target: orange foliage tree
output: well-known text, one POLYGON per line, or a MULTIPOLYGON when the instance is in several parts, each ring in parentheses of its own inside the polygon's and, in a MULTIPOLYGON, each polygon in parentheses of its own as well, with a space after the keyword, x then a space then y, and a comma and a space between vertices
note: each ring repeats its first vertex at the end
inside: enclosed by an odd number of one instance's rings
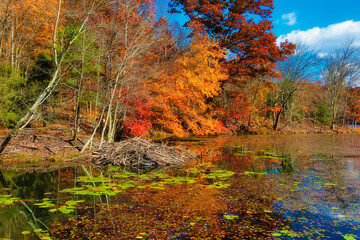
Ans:
POLYGON ((260 0, 256 1, 250 0, 237 1, 221 0, 217 1, 201 0, 175 0, 170 3, 173 12, 183 12, 191 19, 186 25, 191 25, 196 31, 205 32, 221 46, 229 50, 232 56, 231 60, 228 62, 231 73, 244 76, 275 75, 274 69, 276 61, 280 60, 284 60, 287 55, 292 53, 295 47, 293 44, 286 42, 281 43, 279 48, 276 44, 276 37, 271 31, 273 27, 270 19, 273 7, 273 0, 260 0), (255 17, 260 20, 255 21, 255 17))
POLYGON ((352 92, 350 99, 350 104, 348 112, 352 117, 351 122, 352 120, 353 124, 356 124, 360 122, 360 89, 359 87, 355 87, 352 92))
POLYGON ((39 52, 48 50, 48 44, 51 40, 52 34, 51 24, 57 14, 52 9, 53 5, 56 8, 58 0, 41 0, 37 1, 27 0, 6 0, 0 2, 0 13, 1 17, 0 32, 0 57, 7 62, 13 67, 24 67, 23 64, 28 64, 31 59, 31 54, 35 54, 39 52))
POLYGON ((150 80, 146 85, 152 97, 153 124, 159 128, 171 133, 179 137, 185 136, 187 132, 197 135, 203 135, 219 133, 224 130, 220 122, 212 116, 211 99, 218 95, 220 88, 220 81, 227 78, 227 74, 223 67, 220 66, 218 59, 224 58, 225 52, 215 43, 205 36, 201 35, 197 35, 191 42, 188 52, 174 63, 171 68, 167 73, 150 80))
POLYGON ((248 85, 247 91, 250 97, 251 97, 250 104, 250 112, 248 120, 248 127, 252 124, 259 126, 262 124, 261 117, 263 117, 267 110, 266 101, 267 96, 270 91, 275 90, 275 86, 274 85, 271 81, 261 78, 257 78, 248 85))
MULTIPOLYGON (((248 119, 248 123, 250 123, 251 107, 243 104, 245 99, 249 100, 253 96, 248 96, 244 89, 248 81, 259 77, 268 78, 278 76, 278 72, 275 70, 277 61, 282 61, 294 51, 295 45, 286 41, 277 46, 276 41, 276 37, 272 32, 272 27, 271 15, 273 7, 273 0, 261 0, 255 1, 249 0, 237 1, 221 0, 217 1, 201 0, 173 0, 170 5, 173 12, 184 12, 190 19, 187 25, 192 26, 195 31, 205 33, 222 47, 227 49, 231 57, 221 63, 229 70, 229 79, 222 86, 222 92, 219 104, 226 109, 225 113, 229 111, 242 112, 243 117, 248 119), (241 105, 239 101, 241 98, 241 105)), ((229 127, 240 126, 239 121, 229 127)), ((226 114, 223 118, 227 118, 226 114)))

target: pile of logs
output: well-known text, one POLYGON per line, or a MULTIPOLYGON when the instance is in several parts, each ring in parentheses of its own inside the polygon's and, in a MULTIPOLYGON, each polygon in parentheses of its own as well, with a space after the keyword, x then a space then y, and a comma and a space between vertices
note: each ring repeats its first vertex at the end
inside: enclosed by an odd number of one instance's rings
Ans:
POLYGON ((154 143, 138 138, 132 138, 119 142, 102 145, 104 146, 92 154, 92 162, 97 165, 104 165, 127 166, 139 167, 158 166, 165 166, 177 164, 185 162, 188 158, 189 159, 193 157, 188 153, 176 148, 154 143))

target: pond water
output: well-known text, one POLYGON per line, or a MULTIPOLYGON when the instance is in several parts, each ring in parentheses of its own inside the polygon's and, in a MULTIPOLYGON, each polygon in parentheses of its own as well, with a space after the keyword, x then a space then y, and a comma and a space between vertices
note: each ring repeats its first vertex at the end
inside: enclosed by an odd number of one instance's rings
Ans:
POLYGON ((200 157, 180 167, 134 170, 115 167, 97 168, 86 166, 70 166, 47 172, 26 172, 4 169, 0 173, 0 239, 259 239, 360 239, 360 135, 273 135, 271 136, 253 136, 202 138, 197 141, 174 143, 179 147, 195 153, 200 157))

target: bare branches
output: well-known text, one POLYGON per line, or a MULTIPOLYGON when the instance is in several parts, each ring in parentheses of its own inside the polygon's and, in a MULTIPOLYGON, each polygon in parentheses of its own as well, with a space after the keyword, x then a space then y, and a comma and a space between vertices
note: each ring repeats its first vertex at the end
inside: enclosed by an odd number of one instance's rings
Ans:
MULTIPOLYGON (((337 114, 339 110, 339 103, 341 98, 342 92, 345 88, 353 85, 355 81, 359 79, 360 75, 360 48, 354 44, 354 41, 347 41, 341 48, 337 49, 335 53, 331 55, 327 56, 324 68, 322 72, 322 75, 327 92, 326 96, 328 96, 326 100, 330 108, 332 119, 332 124, 331 126, 333 130, 336 120, 337 114)), ((347 90, 344 96, 347 97, 347 90)))
POLYGON ((279 111, 275 113, 273 128, 275 130, 277 129, 280 116, 282 113, 290 115, 290 122, 291 120, 291 105, 294 100, 294 96, 301 86, 304 83, 317 73, 320 62, 317 52, 308 48, 304 44, 299 43, 296 48, 295 53, 283 62, 278 63, 278 68, 281 78, 277 79, 275 83, 279 90, 273 104, 278 107, 279 107, 279 111))

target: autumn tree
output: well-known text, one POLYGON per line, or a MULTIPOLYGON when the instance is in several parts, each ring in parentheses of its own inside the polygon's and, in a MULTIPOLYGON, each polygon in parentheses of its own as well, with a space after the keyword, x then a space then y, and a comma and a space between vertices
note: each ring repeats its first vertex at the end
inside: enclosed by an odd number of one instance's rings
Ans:
MULTIPOLYGON (((185 25, 193 27, 194 31, 205 33, 222 47, 229 51, 229 59, 221 62, 229 70, 229 81, 223 82, 220 104, 227 110, 231 110, 230 105, 234 106, 236 103, 231 104, 232 101, 238 101, 241 95, 248 99, 252 98, 243 91, 232 91, 235 89, 244 89, 244 84, 251 79, 261 77, 265 78, 277 76, 275 69, 277 61, 283 61, 293 50, 295 46, 288 42, 281 43, 279 48, 276 43, 276 37, 271 31, 273 27, 271 17, 273 6, 272 0, 265 0, 253 1, 249 0, 241 1, 233 1, 223 0, 217 1, 199 0, 195 1, 185 0, 175 0, 170 3, 172 12, 184 12, 190 19, 185 25), (233 90, 228 93, 227 89, 233 90)), ((240 108, 236 111, 241 112, 240 108)))
POLYGON ((40 93, 26 113, 16 124, 0 146, 0 153, 2 153, 14 135, 15 135, 22 129, 36 116, 38 107, 42 105, 51 95, 61 78, 61 71, 63 67, 63 63, 73 44, 76 40, 86 28, 89 19, 94 10, 100 6, 101 6, 101 1, 89 1, 84 11, 76 11, 76 8, 68 8, 69 12, 65 15, 73 20, 72 23, 77 26, 74 31, 71 31, 67 34, 59 34, 60 29, 64 30, 63 20, 64 8, 64 2, 61 0, 57 0, 56 5, 49 1, 45 1, 49 9, 56 13, 47 19, 49 23, 52 35, 51 50, 53 55, 55 68, 52 73, 48 85, 40 93), (79 14, 74 15, 74 11, 79 14))
POLYGON ((222 83, 221 89, 218 97, 216 97, 216 101, 217 107, 220 112, 221 120, 224 124, 227 129, 233 132, 241 131, 246 130, 246 124, 251 116, 251 96, 249 96, 244 86, 246 85, 248 79, 242 78, 241 80, 239 79, 235 82, 224 80, 222 83))
POLYGON ((0 58, 8 62, 11 67, 21 68, 20 67, 27 69, 31 60, 32 55, 44 49, 45 46, 51 38, 51 30, 49 22, 48 23, 49 18, 53 18, 56 13, 51 9, 50 5, 56 5, 56 0, 51 0, 47 1, 43 0, 36 1, 26 0, 22 1, 18 0, 6 0, 0 2, 0 58))
POLYGON ((37 92, 30 76, 34 67, 34 63, 39 59, 36 55, 39 55, 42 51, 49 50, 47 43, 51 40, 51 34, 48 19, 57 14, 49 8, 49 4, 53 4, 55 0, 44 1, 46 0, 32 1, 6 0, 0 2, 0 63, 1 87, 4 92, 1 96, 1 102, 0 117, 1 121, 5 127, 12 127, 21 117, 31 103, 30 99, 34 98, 34 93, 37 92))
POLYGON ((152 98, 152 109, 154 116, 153 121, 160 131, 162 129, 175 135, 175 136, 182 137, 189 133, 196 135, 207 135, 221 132, 223 129, 220 122, 212 116, 211 99, 218 95, 220 88, 220 81, 227 78, 227 72, 220 66, 218 59, 223 58, 225 53, 219 46, 210 39, 202 35, 196 35, 192 40, 189 48, 185 55, 177 60, 167 74, 156 78, 150 79, 147 87, 151 94, 152 98))
POLYGON ((244 76, 270 75, 274 75, 275 62, 279 60, 284 60, 286 56, 292 52, 294 45, 287 42, 281 43, 279 48, 276 44, 276 36, 271 32, 272 28, 272 21, 270 20, 273 7, 272 0, 264 0, 254 1, 250 0, 240 1, 233 1, 223 0, 217 1, 199 0, 195 1, 185 0, 175 0, 170 3, 172 12, 184 12, 190 19, 187 25, 193 27, 197 31, 206 33, 209 37, 213 39, 222 47, 226 48, 230 53, 232 57, 229 62, 231 73, 244 76))
MULTIPOLYGON (((186 50, 186 45, 183 43, 184 37, 181 31, 175 26, 170 25, 166 18, 162 16, 156 22, 154 30, 154 34, 156 37, 156 43, 147 51, 142 60, 143 64, 143 75, 144 80, 140 86, 144 88, 139 92, 139 86, 137 91, 132 91, 126 95, 125 105, 127 105, 126 117, 123 123, 122 134, 131 136, 144 134, 149 132, 154 126, 156 119, 152 110, 154 99, 156 99, 160 96, 152 94, 158 90, 149 89, 149 83, 154 81, 154 79, 161 79, 165 76, 173 69, 177 67, 177 61, 182 57, 186 50)), ((166 86, 160 83, 157 87, 161 88, 166 86)))
POLYGON ((275 90, 274 83, 270 80, 266 78, 260 76, 254 78, 250 81, 246 81, 244 91, 247 96, 249 96, 249 110, 247 122, 247 126, 250 127, 252 123, 258 126, 263 124, 262 119, 268 110, 268 106, 266 105, 266 101, 267 97, 270 92, 275 90))
POLYGON ((306 81, 302 84, 298 90, 295 95, 294 101, 292 104, 292 109, 291 115, 294 119, 294 120, 311 123, 315 126, 315 124, 325 124, 327 120, 327 116, 326 109, 322 107, 322 102, 324 98, 324 87, 323 82, 319 80, 315 81, 306 81), (325 115, 325 121, 324 118, 324 113, 325 115))
POLYGON ((357 87, 356 87, 352 89, 351 93, 351 97, 350 97, 348 113, 349 113, 352 119, 350 119, 351 123, 355 126, 360 122, 360 89, 357 87))
POLYGON ((91 22, 93 26, 97 26, 95 32, 97 40, 97 44, 101 53, 100 59, 102 68, 101 79, 99 82, 99 111, 96 122, 90 139, 85 145, 83 149, 87 148, 97 131, 101 130, 101 143, 106 142, 113 142, 119 132, 124 132, 124 127, 130 127, 137 132, 132 124, 127 124, 127 120, 134 120, 131 115, 139 114, 147 108, 141 108, 141 103, 146 102, 147 97, 143 87, 143 83, 148 74, 148 66, 151 66, 151 50, 161 41, 156 31, 158 23, 156 16, 156 10, 154 2, 149 0, 142 0, 138 1, 112 1, 94 16, 91 22), (132 102, 138 99, 139 103, 132 102))

